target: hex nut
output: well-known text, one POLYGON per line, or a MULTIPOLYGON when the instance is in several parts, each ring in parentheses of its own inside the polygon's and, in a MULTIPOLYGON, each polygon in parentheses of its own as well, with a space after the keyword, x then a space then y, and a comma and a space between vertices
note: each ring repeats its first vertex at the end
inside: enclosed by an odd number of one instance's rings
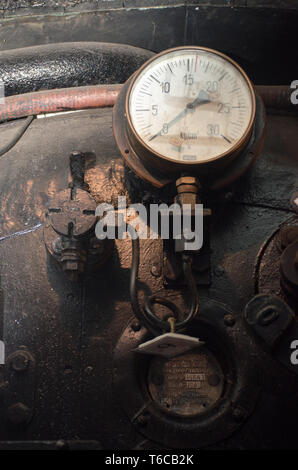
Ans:
POLYGON ((16 372, 22 372, 28 369, 31 360, 29 354, 25 351, 17 351, 12 355, 11 360, 11 365, 12 369, 16 372))

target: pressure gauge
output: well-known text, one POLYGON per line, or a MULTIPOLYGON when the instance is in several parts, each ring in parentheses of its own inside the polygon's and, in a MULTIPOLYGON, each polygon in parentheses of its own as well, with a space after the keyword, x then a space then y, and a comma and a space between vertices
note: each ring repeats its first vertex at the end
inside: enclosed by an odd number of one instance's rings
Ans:
POLYGON ((125 85, 116 104, 114 114, 114 133, 119 147, 129 166, 140 176, 158 185, 169 179, 169 174, 182 172, 209 173, 224 167, 239 155, 248 144, 252 136, 256 119, 256 96, 251 82, 239 65, 222 53, 201 47, 188 46, 167 50, 153 57, 142 66, 125 85))

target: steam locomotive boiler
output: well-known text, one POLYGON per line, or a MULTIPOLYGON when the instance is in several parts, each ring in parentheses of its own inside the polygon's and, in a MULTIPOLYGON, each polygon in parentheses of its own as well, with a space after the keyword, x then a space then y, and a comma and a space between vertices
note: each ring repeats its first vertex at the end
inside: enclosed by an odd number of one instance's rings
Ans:
POLYGON ((0 52, 2 95, 0 106, 0 209, 0 449, 89 449, 143 450, 212 449, 274 449, 297 448, 298 353, 298 238, 297 135, 298 73, 293 42, 298 7, 240 2, 143 2, 115 1, 111 7, 104 2, 55 2, 55 6, 28 4, 25 9, 5 5, 0 23, 0 52), (276 30, 284 32, 279 38, 281 51, 276 46, 276 30), (263 23, 270 9, 272 24, 263 23))

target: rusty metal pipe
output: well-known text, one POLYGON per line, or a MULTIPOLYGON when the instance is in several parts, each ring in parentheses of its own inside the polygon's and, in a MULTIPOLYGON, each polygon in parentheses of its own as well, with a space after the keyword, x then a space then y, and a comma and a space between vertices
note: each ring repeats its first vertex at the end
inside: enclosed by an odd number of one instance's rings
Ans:
POLYGON ((114 85, 99 85, 79 87, 51 90, 47 90, 24 94, 6 97, 4 103, 0 105, 0 121, 47 113, 95 108, 112 107, 115 103, 122 86, 119 83, 114 85))
POLYGON ((295 107, 291 102, 291 95, 293 91, 289 85, 265 86, 267 85, 258 85, 254 87, 263 100, 265 107, 269 109, 284 110, 291 110, 295 111, 295 107))

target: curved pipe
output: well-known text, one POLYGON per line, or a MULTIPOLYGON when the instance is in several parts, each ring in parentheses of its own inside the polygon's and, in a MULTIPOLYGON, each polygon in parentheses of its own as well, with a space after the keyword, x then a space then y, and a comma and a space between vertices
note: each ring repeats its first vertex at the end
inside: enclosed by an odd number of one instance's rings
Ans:
POLYGON ((70 42, 66 43, 43 45, 5 51, 0 52, 0 79, 5 83, 5 96, 34 92, 44 89, 55 89, 91 85, 113 83, 123 83, 147 60, 154 54, 147 50, 127 45, 120 44, 93 42, 70 42))

